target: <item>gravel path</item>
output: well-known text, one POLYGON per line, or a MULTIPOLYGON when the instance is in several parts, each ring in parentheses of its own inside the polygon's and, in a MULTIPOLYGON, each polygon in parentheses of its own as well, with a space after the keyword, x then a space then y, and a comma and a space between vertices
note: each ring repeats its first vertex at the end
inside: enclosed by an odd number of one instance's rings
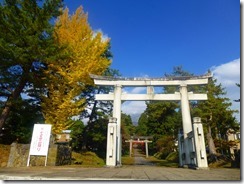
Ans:
POLYGON ((140 152, 138 149, 134 148, 134 162, 135 160, 134 165, 154 165, 153 163, 148 160, 147 160, 145 155, 141 153, 140 152))

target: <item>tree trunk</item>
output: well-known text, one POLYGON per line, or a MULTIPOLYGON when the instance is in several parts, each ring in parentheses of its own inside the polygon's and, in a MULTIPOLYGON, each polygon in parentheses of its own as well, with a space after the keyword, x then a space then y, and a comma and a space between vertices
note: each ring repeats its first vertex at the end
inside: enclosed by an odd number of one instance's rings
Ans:
POLYGON ((18 85, 11 94, 5 103, 3 110, 0 116, 0 132, 1 132, 4 125, 8 117, 15 100, 18 99, 22 91, 26 84, 26 79, 24 75, 22 75, 21 79, 18 85))
POLYGON ((209 124, 208 126, 208 130, 207 137, 208 142, 209 150, 210 155, 214 154, 215 156, 217 154, 216 149, 212 136, 211 128, 209 124))

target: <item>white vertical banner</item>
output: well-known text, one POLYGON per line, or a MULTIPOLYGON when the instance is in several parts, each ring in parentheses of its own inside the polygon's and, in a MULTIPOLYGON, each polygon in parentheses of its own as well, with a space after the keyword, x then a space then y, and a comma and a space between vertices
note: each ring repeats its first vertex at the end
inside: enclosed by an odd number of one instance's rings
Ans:
MULTIPOLYGON (((47 161, 47 157, 48 151, 49 143, 51 131, 51 126, 53 125, 47 124, 35 124, 34 127, 32 137, 29 154, 27 165, 28 167, 29 165, 30 155, 45 156, 47 161)), ((46 165, 46 160, 45 162, 45 167, 46 165)))

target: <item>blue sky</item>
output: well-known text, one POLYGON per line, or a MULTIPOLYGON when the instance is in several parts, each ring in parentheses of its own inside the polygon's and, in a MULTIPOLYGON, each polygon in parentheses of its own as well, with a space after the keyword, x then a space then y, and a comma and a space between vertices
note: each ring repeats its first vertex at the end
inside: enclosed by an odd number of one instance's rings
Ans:
POLYGON ((111 39, 112 54, 114 55, 113 60, 112 67, 119 70, 123 76, 142 76, 147 75, 151 77, 159 77, 172 72, 174 66, 182 65, 185 70, 195 74, 203 74, 214 65, 218 65, 236 59, 240 57, 240 1, 236 0, 171 0, 118 0, 114 1, 110 0, 79 0, 67 1, 65 3, 72 13, 81 5, 88 14, 88 20, 93 30, 100 30, 111 39))
MULTIPOLYGON (((65 4, 69 9, 72 14, 79 6, 83 6, 84 11, 88 13, 88 20, 93 30, 101 30, 105 36, 111 38, 111 50, 113 54, 112 68, 119 70, 123 77, 162 77, 166 73, 172 73, 174 66, 182 66, 184 70, 196 75, 200 75, 206 73, 210 69, 218 80, 227 90, 229 97, 233 99, 240 98, 240 92, 234 83, 240 83, 240 1, 236 0, 142 0, 71 0, 73 1, 64 0, 65 4)), ((124 106, 124 112, 131 112, 131 108, 135 109, 137 106, 142 112, 143 102, 127 102, 126 109, 124 106)), ((234 109, 240 109, 240 104, 233 103, 234 109)))

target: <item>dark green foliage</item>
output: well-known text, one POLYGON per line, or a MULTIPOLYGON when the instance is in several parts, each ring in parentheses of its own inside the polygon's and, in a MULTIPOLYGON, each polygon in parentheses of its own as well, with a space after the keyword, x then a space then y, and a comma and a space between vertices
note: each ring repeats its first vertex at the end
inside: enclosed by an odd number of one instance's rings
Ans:
POLYGON ((132 135, 133 137, 135 130, 134 124, 133 126, 132 120, 130 116, 131 115, 129 115, 122 113, 121 116, 121 126, 122 142, 122 155, 130 154, 129 153, 129 143, 125 143, 125 141, 130 139, 132 135))
POLYGON ((144 111, 139 118, 138 123, 138 125, 136 127, 135 134, 139 136, 143 136, 148 135, 147 132, 147 128, 148 130, 147 125, 148 119, 146 114, 144 111))
POLYGON ((2 133, 2 136, 0 136, 0 143, 5 144, 10 144, 14 141, 25 144, 30 143, 31 138, 34 124, 38 123, 39 122, 43 122, 43 118, 40 107, 37 105, 33 104, 31 99, 27 100, 22 100, 20 97, 16 102, 12 108, 13 110, 10 114, 7 120, 2 133))
POLYGON ((131 135, 132 136, 133 136, 135 131, 135 128, 132 122, 131 116, 123 113, 121 113, 121 127, 122 125, 124 129, 124 133, 123 135, 125 139, 129 139, 131 135))
POLYGON ((48 0, 43 2, 35 0, 5 0, 0 6, 0 86, 0 96, 4 101, 0 117, 0 130, 1 130, 9 115, 12 107, 13 108, 14 104, 20 96, 24 89, 27 95, 30 89, 33 95, 33 89, 34 87, 37 91, 44 87, 44 83, 42 81, 42 70, 45 69, 45 64, 51 62, 58 57, 60 49, 55 45, 53 38, 53 27, 50 21, 54 18, 61 14, 62 0, 48 0))
MULTIPOLYGON (((211 153, 212 153, 216 150, 214 143, 217 143, 217 150, 223 153, 228 153, 228 150, 232 144, 232 142, 226 141, 226 132, 229 130, 238 131, 240 126, 233 115, 236 111, 230 109, 231 103, 229 99, 225 97, 226 93, 221 84, 217 85, 217 79, 210 79, 208 85, 194 86, 188 86, 188 91, 192 91, 195 93, 208 93, 208 100, 204 101, 190 101, 191 117, 200 117, 203 124, 206 141, 206 146, 208 146, 211 153)), ((139 119, 138 125, 136 128, 136 134, 143 134, 152 135, 154 138, 152 144, 148 144, 151 151, 156 152, 164 158, 175 149, 173 142, 177 139, 178 129, 182 127, 182 120, 181 115, 180 102, 153 102, 149 101, 147 104, 147 108, 139 119)), ((174 67, 174 70, 172 74, 165 74, 166 77, 171 78, 185 76, 192 76, 194 75, 183 70, 181 66, 179 67, 174 67)), ((176 87, 165 86, 163 93, 173 93, 180 90, 176 87)))
MULTIPOLYGON (((149 144, 149 149, 151 153, 160 152, 162 147, 157 143, 159 139, 163 136, 168 136, 175 140, 177 136, 178 132, 178 130, 181 126, 181 117, 180 112, 175 111, 178 107, 177 103, 171 102, 159 102, 155 101, 157 102, 147 102, 147 108, 144 113, 143 113, 139 119, 138 125, 136 128, 136 135, 151 136, 153 136, 153 142, 149 144)), ((168 156, 166 155, 172 151, 166 152, 168 153, 164 156, 168 156)))
POLYGON ((75 121, 73 125, 72 125, 70 129, 71 129, 71 139, 72 137, 71 144, 70 142, 73 151, 80 152, 82 147, 83 141, 84 143, 83 132, 85 127, 82 121, 76 120, 78 121, 75 121))
POLYGON ((94 152, 101 158, 106 158, 106 154, 107 136, 107 129, 108 119, 103 119, 101 118, 94 122, 89 122, 86 127, 85 126, 83 137, 84 135, 84 146, 86 150, 94 152))
MULTIPOLYGON (((95 101, 95 94, 99 94, 108 93, 113 89, 110 87, 106 87, 98 86, 100 87, 93 86, 89 86, 86 91, 84 91, 81 95, 86 98, 86 102, 87 110, 86 110, 81 114, 81 118, 87 118, 88 120, 87 125, 86 125, 82 134, 83 139, 82 144, 82 148, 81 146, 76 149, 83 150, 91 150, 95 152, 96 154, 102 158, 106 158, 107 131, 108 117, 111 116, 113 106, 112 102, 108 101, 95 101)), ((107 69, 104 74, 106 76, 116 76, 120 75, 118 71, 113 69, 107 69)), ((105 55, 111 57, 111 52, 109 55, 108 53, 105 55)))
POLYGON ((175 151, 176 151, 177 147, 175 145, 175 141, 176 141, 174 137, 173 136, 163 135, 162 137, 157 140, 156 144, 157 148, 157 152, 161 153, 160 154, 160 158, 162 159, 166 159, 167 156, 171 153, 175 151))
POLYGON ((204 128, 206 135, 207 140, 206 142, 209 148, 210 154, 216 154, 217 152, 216 148, 217 148, 214 144, 214 140, 221 139, 225 139, 226 141, 226 135, 227 131, 231 129, 231 130, 238 131, 239 129, 239 123, 238 123, 233 115, 233 113, 238 111, 232 110, 230 109, 231 105, 230 99, 229 99, 225 97, 226 93, 225 89, 223 88, 221 84, 216 85, 217 81, 216 79, 210 79, 208 84, 205 89, 208 93, 208 100, 206 101, 202 101, 198 102, 194 108, 192 110, 193 117, 194 116, 202 117, 201 118, 204 128))
POLYGON ((170 102, 149 102, 151 103, 147 103, 147 107, 146 112, 148 116, 148 123, 147 121, 148 132, 146 132, 150 135, 154 135, 154 137, 158 139, 161 135, 165 135, 165 134, 174 136, 173 135, 177 132, 176 131, 175 129, 178 123, 177 122, 177 112, 174 110, 177 108, 177 104, 170 102))
MULTIPOLYGON (((82 118, 86 118, 90 119, 88 121, 90 122, 95 121, 104 115, 109 115, 112 113, 113 105, 111 101, 95 101, 95 94, 107 94, 113 90, 113 88, 112 87, 102 86, 87 86, 85 91, 82 92, 81 96, 82 98, 86 98, 86 110, 83 111, 81 115, 82 118)), ((111 76, 115 77, 116 76, 120 76, 119 71, 117 70, 108 68, 104 73, 103 75, 106 76, 111 76)), ((112 55, 107 55, 110 56, 112 55)))

